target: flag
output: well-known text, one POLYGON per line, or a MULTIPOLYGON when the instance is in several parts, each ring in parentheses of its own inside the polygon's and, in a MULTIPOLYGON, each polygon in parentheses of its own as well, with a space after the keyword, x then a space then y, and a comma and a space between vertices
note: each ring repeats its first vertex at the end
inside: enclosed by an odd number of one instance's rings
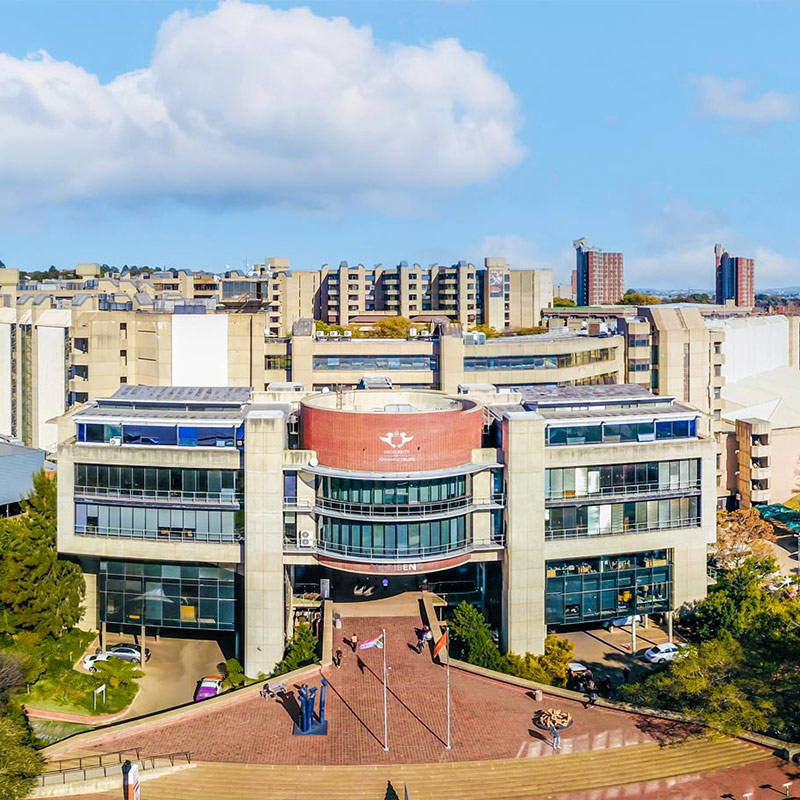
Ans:
POLYGON ((381 634, 376 637, 366 640, 359 645, 359 650, 374 648, 383 649, 384 645, 383 634, 381 634))
POLYGON ((440 638, 436 643, 433 650, 433 658, 436 658, 442 649, 448 645, 448 630, 445 628, 444 632, 440 638))

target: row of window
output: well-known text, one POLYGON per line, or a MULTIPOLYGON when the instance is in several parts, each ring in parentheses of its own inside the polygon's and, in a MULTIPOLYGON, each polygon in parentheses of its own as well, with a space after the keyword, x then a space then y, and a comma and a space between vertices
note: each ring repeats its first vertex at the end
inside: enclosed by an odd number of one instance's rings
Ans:
POLYGON ((433 355, 401 355, 393 356, 371 355, 339 355, 335 356, 313 356, 313 370, 423 370, 436 371, 438 367, 438 358, 433 355))
POLYGON ((328 518, 322 520, 319 530, 318 547, 322 550, 347 556, 374 559, 414 558, 440 554, 465 548, 468 542, 467 517, 461 516, 451 519, 412 523, 384 524, 361 523, 328 518))
POLYGON ((318 491, 323 498, 350 503, 380 505, 384 504, 393 505, 421 504, 465 497, 467 492, 467 480, 465 475, 419 481, 370 481, 328 477, 319 477, 318 491))
POLYGON ((695 526, 699 524, 700 505, 698 496, 660 500, 548 508, 545 511, 545 538, 550 539, 574 538, 642 532, 655 530, 695 526))
POLYGON ((612 348, 602 348, 596 350, 559 354, 535 356, 531 355, 509 356, 464 357, 464 371, 505 370, 557 369, 596 363, 606 362, 615 359, 616 350, 612 348))
POLYGON ((546 432, 546 442, 547 446, 644 442, 660 440, 696 438, 696 419, 689 420, 674 420, 619 424, 606 422, 583 425, 550 425, 546 432))
POLYGON ((623 464, 583 467, 550 468, 545 471, 545 497, 549 500, 607 494, 638 493, 689 489, 697 486, 700 474, 700 463, 696 458, 670 461, 655 461, 632 464, 623 464))
POLYGON ((176 565, 152 563, 142 564, 119 562, 101 562, 99 576, 99 594, 100 618, 104 622, 162 627, 228 630, 234 630, 236 608, 234 572, 225 568, 191 565, 176 565))
POLYGON ((588 622, 627 616, 631 614, 669 611, 672 605, 672 568, 664 551, 653 553, 630 554, 602 559, 579 559, 558 562, 548 561, 546 567, 546 623, 554 625, 588 622), (609 569, 602 567, 611 565, 614 558, 618 567, 609 569))
POLYGON ((75 530, 77 534, 118 538, 212 542, 234 542, 241 538, 243 530, 243 512, 197 509, 156 508, 141 506, 122 506, 75 503, 75 530))
POLYGON ((231 470, 102 465, 78 463, 75 467, 75 490, 112 496, 184 497, 188 499, 215 499, 230 500, 241 498, 243 490, 243 472, 231 470))
POLYGON ((243 447, 244 428, 243 424, 238 427, 234 426, 156 425, 125 423, 121 425, 93 423, 78 423, 77 428, 77 442, 108 443, 116 439, 122 444, 133 444, 157 446, 207 447, 243 447))

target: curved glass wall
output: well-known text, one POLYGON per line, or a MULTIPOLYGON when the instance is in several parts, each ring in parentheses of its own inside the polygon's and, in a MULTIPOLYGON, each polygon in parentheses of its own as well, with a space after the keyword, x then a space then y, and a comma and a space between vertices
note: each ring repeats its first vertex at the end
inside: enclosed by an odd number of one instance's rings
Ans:
POLYGON ((471 540, 466 517, 461 516, 450 519, 402 523, 365 523, 324 517, 319 527, 317 543, 318 550, 354 559, 377 560, 433 557, 465 549, 471 540))
POLYGON ((373 516, 398 516, 403 514, 442 513, 465 507, 471 503, 466 475, 438 479, 399 481, 376 481, 349 479, 324 476, 319 479, 317 505, 321 508, 336 512, 373 516))

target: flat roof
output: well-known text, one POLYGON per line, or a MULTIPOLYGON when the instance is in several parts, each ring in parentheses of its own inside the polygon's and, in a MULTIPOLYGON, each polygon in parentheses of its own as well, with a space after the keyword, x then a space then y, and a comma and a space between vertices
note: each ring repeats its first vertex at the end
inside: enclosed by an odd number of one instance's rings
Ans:
POLYGON ((150 403, 190 403, 195 404, 210 403, 243 404, 250 400, 252 389, 248 387, 199 387, 165 386, 123 385, 112 396, 111 401, 132 401, 150 403))
POLYGON ((348 413, 426 413, 448 411, 467 411, 477 406, 477 402, 462 395, 454 397, 434 390, 378 389, 360 389, 340 392, 325 392, 312 395, 300 401, 303 406, 314 409, 323 409, 348 413))
POLYGON ((561 387, 544 385, 526 387, 522 389, 523 401, 536 402, 545 405, 558 404, 614 402, 618 403, 626 400, 641 401, 670 401, 671 397, 655 395, 646 387, 635 384, 605 384, 601 385, 575 386, 565 386, 561 387))

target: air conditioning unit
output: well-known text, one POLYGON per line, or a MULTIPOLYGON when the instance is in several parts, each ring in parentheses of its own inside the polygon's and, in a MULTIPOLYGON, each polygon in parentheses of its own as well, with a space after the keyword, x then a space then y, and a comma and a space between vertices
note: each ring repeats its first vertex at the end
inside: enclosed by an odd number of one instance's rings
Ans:
POLYGON ((409 330, 409 337, 411 338, 415 338, 418 336, 418 332, 416 328, 412 326, 409 330))
POLYGON ((109 440, 109 444, 113 446, 121 446, 122 441, 120 437, 110 437, 109 440))
POLYGON ((315 532, 312 530, 299 530, 298 543, 299 547, 304 548, 313 548, 315 543, 315 532))
POLYGON ((343 332, 343 337, 348 339, 352 338, 352 332, 348 330, 347 330, 343 332))

